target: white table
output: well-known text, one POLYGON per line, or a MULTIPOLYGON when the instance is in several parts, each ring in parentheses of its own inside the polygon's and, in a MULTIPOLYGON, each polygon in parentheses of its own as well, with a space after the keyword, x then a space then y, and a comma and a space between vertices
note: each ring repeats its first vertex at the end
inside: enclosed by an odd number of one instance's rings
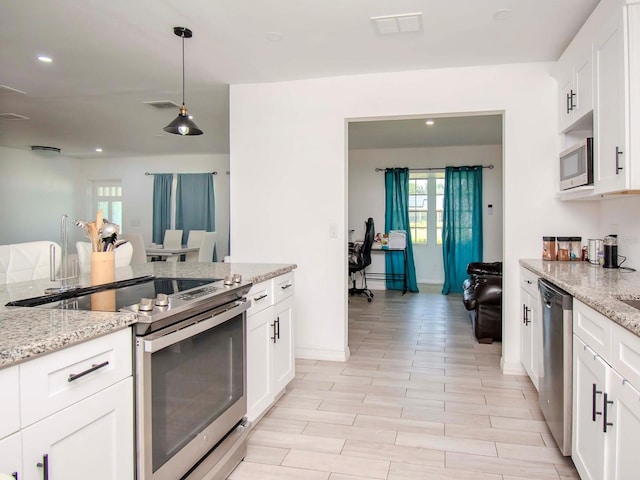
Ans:
POLYGON ((184 246, 180 248, 171 248, 153 247, 149 246, 145 248, 147 257, 160 257, 164 260, 167 260, 172 257, 177 257, 176 260, 180 259, 180 256, 190 252, 198 252, 200 247, 188 247, 184 246))

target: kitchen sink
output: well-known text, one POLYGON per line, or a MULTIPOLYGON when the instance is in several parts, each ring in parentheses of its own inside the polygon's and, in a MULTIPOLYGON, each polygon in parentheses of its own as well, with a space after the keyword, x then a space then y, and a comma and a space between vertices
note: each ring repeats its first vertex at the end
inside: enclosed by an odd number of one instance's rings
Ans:
POLYGON ((618 299, 622 302, 630 306, 639 310, 640 310, 640 299, 618 299))

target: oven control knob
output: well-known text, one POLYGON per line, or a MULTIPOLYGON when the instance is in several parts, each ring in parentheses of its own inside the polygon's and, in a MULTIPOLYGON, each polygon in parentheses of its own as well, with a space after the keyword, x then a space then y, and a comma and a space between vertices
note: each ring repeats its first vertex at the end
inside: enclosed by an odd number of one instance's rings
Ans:
POLYGON ((144 298, 142 298, 139 303, 139 307, 138 307, 140 311, 149 311, 153 310, 154 303, 154 299, 144 298))
POLYGON ((167 294, 159 293, 156 298, 155 301, 155 305, 157 306, 164 307, 169 305, 169 299, 167 294))

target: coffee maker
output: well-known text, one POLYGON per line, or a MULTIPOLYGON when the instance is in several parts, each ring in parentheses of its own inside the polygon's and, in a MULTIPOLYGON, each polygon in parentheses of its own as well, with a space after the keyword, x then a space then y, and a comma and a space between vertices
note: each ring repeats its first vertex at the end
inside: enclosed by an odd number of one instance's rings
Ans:
POLYGON ((604 259, 603 268, 619 268, 618 261, 618 252, 617 235, 607 235, 604 239, 604 259))

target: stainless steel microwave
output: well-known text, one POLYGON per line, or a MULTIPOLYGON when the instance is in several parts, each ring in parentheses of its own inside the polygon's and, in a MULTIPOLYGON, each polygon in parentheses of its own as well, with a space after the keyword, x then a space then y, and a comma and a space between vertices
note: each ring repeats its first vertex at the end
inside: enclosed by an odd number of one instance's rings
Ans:
POLYGON ((560 153, 560 190, 566 190, 577 187, 593 184, 593 138, 589 137, 584 139, 575 145, 565 150, 560 153))

